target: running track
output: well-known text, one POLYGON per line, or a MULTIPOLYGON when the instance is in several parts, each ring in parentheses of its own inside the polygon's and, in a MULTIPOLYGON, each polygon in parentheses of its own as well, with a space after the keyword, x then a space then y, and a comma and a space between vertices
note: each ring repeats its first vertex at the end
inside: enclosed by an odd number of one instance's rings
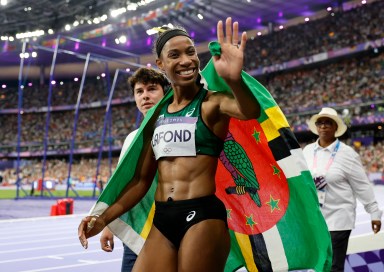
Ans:
POLYGON ((107 253, 101 250, 99 244, 99 236, 89 240, 89 246, 87 250, 83 249, 77 237, 77 227, 81 219, 85 215, 70 215, 66 216, 46 217, 23 219, 4 220, 0 221, 0 265, 0 271, 5 272, 27 272, 50 271, 103 272, 107 271, 109 272, 120 271, 121 259, 123 248, 120 240, 115 238, 115 250, 111 253, 107 253))

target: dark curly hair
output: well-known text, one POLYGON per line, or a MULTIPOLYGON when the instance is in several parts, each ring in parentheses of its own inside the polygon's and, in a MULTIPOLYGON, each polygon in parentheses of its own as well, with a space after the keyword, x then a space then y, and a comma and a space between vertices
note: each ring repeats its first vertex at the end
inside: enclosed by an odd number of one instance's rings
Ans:
POLYGON ((137 82, 138 83, 139 82, 145 84, 151 83, 154 84, 158 84, 163 88, 164 92, 165 93, 169 86, 169 83, 165 76, 160 72, 159 72, 152 68, 147 68, 143 67, 136 70, 134 74, 128 79, 128 82, 131 88, 132 92, 134 92, 134 88, 137 82))

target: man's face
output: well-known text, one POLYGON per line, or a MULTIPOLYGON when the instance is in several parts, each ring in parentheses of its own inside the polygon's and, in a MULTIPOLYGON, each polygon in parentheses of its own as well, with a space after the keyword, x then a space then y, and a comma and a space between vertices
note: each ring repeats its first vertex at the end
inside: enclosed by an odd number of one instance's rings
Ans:
POLYGON ((325 117, 322 117, 318 119, 315 124, 317 128, 318 134, 320 138, 329 139, 327 138, 331 139, 335 137, 335 134, 337 130, 337 126, 336 122, 329 118, 325 117))
POLYGON ((148 110, 151 108, 161 100, 164 95, 164 93, 163 89, 160 84, 156 84, 152 83, 144 84, 140 82, 137 82, 134 87, 134 97, 136 104, 137 107, 141 113, 145 116, 148 110))

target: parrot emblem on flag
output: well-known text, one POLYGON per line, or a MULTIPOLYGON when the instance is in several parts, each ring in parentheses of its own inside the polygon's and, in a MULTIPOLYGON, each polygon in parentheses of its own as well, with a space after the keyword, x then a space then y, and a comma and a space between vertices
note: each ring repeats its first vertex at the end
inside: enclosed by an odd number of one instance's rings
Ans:
POLYGON ((224 142, 224 146, 219 158, 222 163, 226 169, 230 172, 233 179, 235 183, 235 186, 227 187, 225 190, 227 194, 232 194, 243 195, 248 193, 257 206, 261 208, 261 203, 258 191, 260 188, 260 186, 255 173, 251 162, 242 146, 235 140, 232 134, 229 131, 224 142))

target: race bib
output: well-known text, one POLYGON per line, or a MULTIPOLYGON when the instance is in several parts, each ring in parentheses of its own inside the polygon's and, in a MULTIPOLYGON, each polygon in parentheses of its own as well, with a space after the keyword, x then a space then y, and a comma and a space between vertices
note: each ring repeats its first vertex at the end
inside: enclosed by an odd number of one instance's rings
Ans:
POLYGON ((188 156, 196 156, 195 135, 197 117, 163 117, 158 119, 156 123, 156 127, 152 139, 152 147, 157 161, 160 157, 188 156))

